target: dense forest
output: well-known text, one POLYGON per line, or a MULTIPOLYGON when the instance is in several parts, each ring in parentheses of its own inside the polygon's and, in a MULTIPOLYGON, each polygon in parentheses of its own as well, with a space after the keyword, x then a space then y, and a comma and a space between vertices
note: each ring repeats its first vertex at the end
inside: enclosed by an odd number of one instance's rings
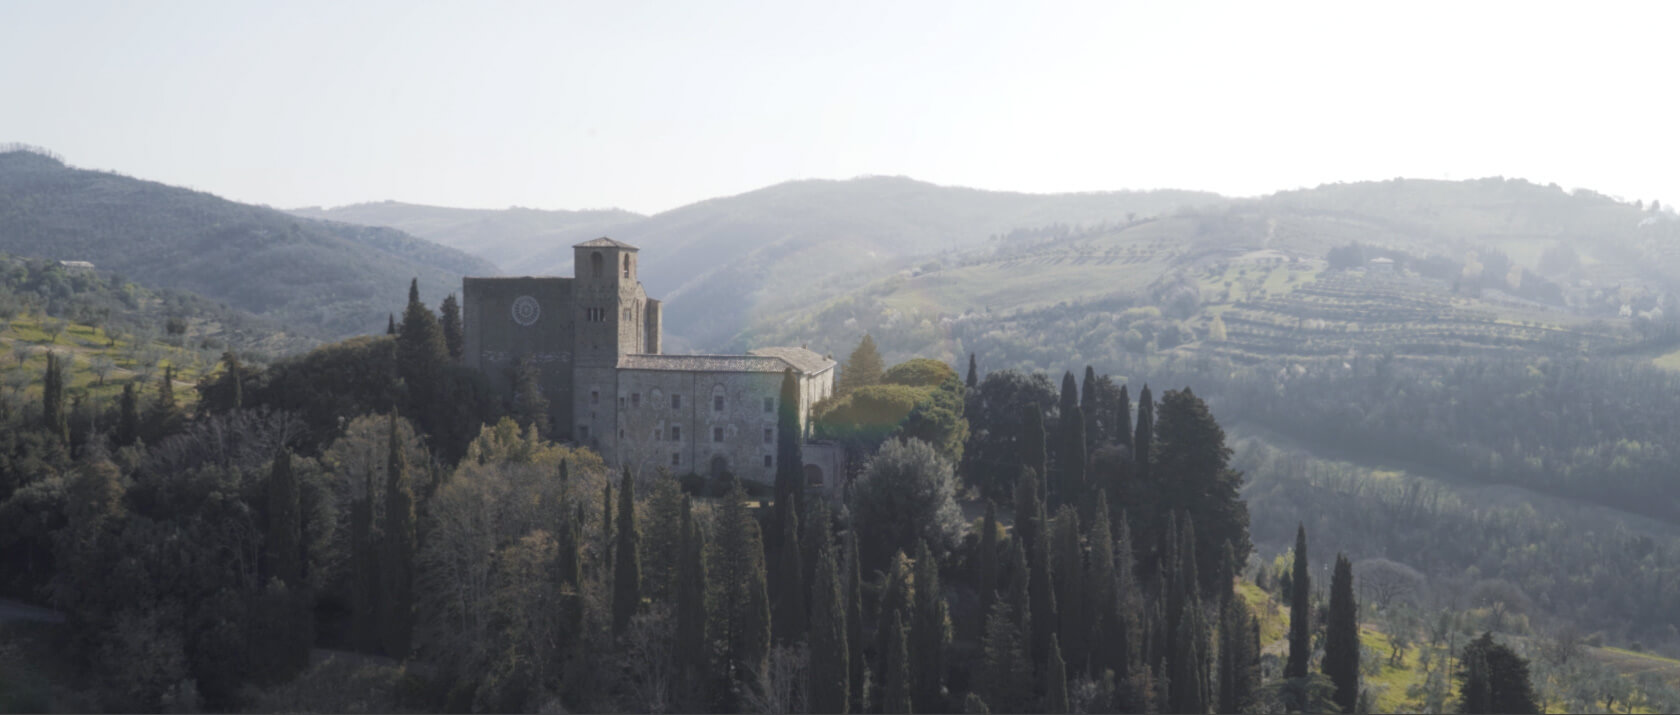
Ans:
MULTIPOLYGON (((460 327, 453 300, 434 313, 414 289, 393 335, 352 339, 262 367, 228 354, 198 381, 195 410, 182 409, 166 380, 144 394, 130 387, 100 430, 69 430, 63 366, 49 358, 38 407, 11 413, 0 465, 0 547, 7 596, 62 611, 63 626, 13 627, 87 689, 41 686, 35 666, 9 660, 0 677, 17 684, 22 709, 523 711, 559 707, 581 711, 1054 712, 1348 709, 1361 696, 1351 571, 1339 567, 1324 603, 1309 602, 1305 571, 1292 582, 1297 608, 1323 610, 1324 618, 1294 615, 1287 669, 1264 669, 1259 615, 1273 600, 1236 587, 1255 575, 1247 507, 1223 430, 1189 387, 1151 395, 1090 371, 1055 388, 1045 378, 1006 371, 967 374, 927 359, 887 367, 868 341, 853 352, 837 397, 818 406, 816 431, 844 441, 860 460, 848 487, 835 493, 806 492, 798 469, 780 469, 773 485, 691 475, 613 473, 590 451, 547 441, 532 382, 503 404, 456 364, 460 327)), ((1467 642, 1457 658, 1466 686, 1508 688, 1521 659, 1496 641, 1467 642), (1515 657, 1502 671, 1474 664, 1515 657)), ((778 449, 800 461, 793 427, 778 449)))

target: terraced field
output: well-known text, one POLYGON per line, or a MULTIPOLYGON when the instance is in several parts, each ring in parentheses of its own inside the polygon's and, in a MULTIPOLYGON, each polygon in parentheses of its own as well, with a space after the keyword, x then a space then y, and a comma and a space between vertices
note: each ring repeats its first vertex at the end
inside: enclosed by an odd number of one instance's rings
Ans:
POLYGON ((1597 326, 1556 312, 1544 323, 1538 315, 1524 315, 1502 307, 1449 295, 1444 287, 1422 279, 1333 272, 1280 294, 1268 293, 1261 299, 1235 303, 1218 313, 1227 328, 1227 340, 1203 344, 1204 348, 1247 364, 1278 356, 1323 357, 1353 353, 1390 353, 1411 357, 1507 355, 1514 351, 1566 354, 1590 353, 1614 347, 1626 340, 1607 325, 1597 326))

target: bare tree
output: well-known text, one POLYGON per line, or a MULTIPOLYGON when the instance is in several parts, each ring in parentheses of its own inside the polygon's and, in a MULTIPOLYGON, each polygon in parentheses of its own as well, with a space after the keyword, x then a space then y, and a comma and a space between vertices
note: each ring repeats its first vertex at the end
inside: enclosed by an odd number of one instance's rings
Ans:
POLYGON ((758 677, 758 687, 747 695, 746 704, 751 711, 764 715, 776 715, 806 711, 804 690, 805 670, 808 666, 809 656, 805 643, 790 646, 777 646, 772 648, 758 677))
POLYGON ((1374 605, 1383 611, 1399 600, 1414 601, 1426 579, 1420 572, 1404 564, 1384 558, 1362 560, 1354 569, 1358 586, 1365 603, 1374 605))

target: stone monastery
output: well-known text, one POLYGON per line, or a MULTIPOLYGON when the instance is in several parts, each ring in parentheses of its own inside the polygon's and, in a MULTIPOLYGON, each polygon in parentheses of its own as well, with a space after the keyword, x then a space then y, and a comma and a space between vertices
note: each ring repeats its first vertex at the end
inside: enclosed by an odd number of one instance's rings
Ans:
MULTIPOLYGON (((798 380, 801 438, 809 436, 811 405, 833 393, 836 362, 802 347, 766 347, 741 355, 661 355, 661 301, 649 298, 637 277, 638 248, 606 237, 574 246, 574 277, 465 278, 462 293, 466 365, 480 370, 503 395, 512 394, 513 366, 527 355, 539 369, 539 384, 549 404, 553 438, 590 446, 611 465, 649 474, 660 466, 677 475, 692 473, 715 476, 725 472, 754 481, 772 482, 776 467, 777 407, 784 371, 791 369, 798 380)), ((804 470, 808 487, 830 486, 839 469, 838 450, 822 444, 806 445, 804 470)))

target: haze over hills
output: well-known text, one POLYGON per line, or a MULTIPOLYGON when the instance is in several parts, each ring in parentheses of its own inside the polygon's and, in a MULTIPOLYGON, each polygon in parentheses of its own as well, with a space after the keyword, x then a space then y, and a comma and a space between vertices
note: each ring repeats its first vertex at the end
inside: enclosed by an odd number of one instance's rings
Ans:
POLYGON ((449 208, 383 201, 328 208, 310 207, 289 210, 294 215, 363 225, 391 227, 488 260, 506 273, 516 272, 557 245, 565 246, 611 233, 618 227, 645 217, 632 212, 616 209, 573 211, 555 211, 515 207, 503 210, 449 208))
POLYGON ((328 337, 373 332, 383 328, 387 314, 401 305, 411 278, 418 278, 426 301, 435 305, 446 293, 458 290, 462 274, 495 274, 495 267, 482 259, 390 229, 301 218, 268 208, 236 203, 205 193, 111 173, 72 168, 56 158, 30 151, 0 153, 0 250, 15 255, 67 260, 85 260, 148 286, 190 291, 280 322, 292 329, 328 337))

